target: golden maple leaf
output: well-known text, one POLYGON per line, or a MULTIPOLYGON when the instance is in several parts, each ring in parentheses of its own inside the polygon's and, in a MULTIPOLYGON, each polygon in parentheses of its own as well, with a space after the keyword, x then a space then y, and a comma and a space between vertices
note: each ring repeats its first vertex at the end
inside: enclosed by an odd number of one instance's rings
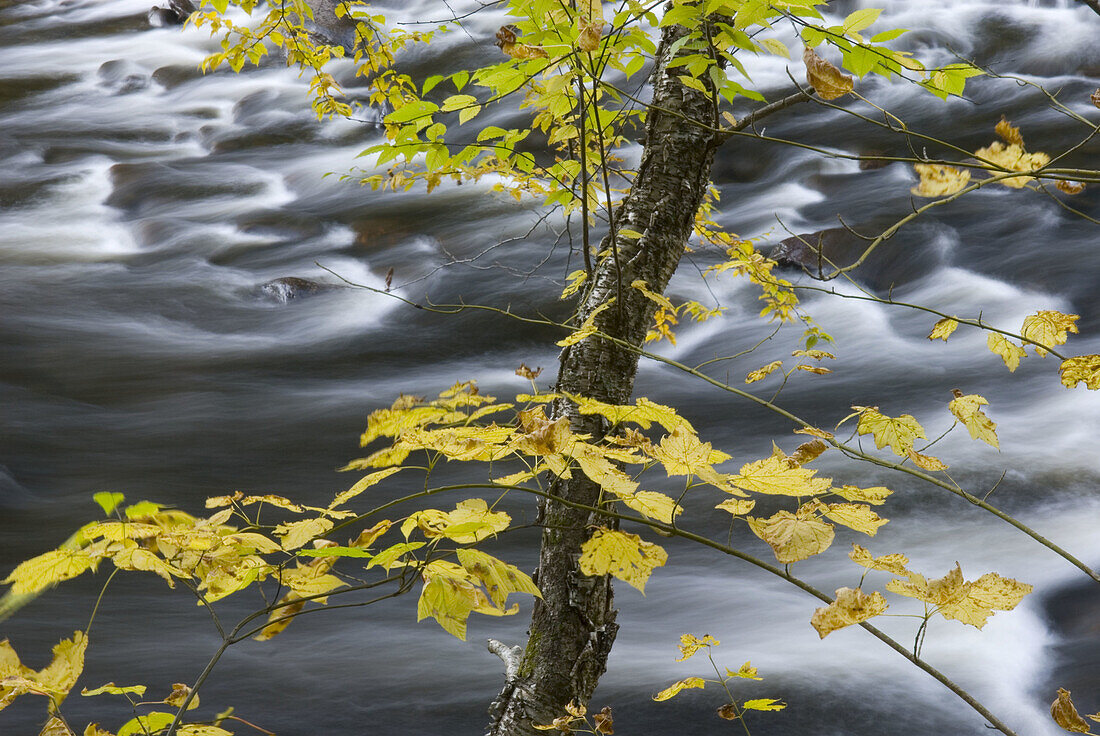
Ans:
POLYGON ((914 168, 920 177, 918 185, 910 190, 913 195, 927 198, 946 196, 957 193, 967 186, 971 177, 970 170, 937 164, 914 164, 914 168))
POLYGON ((861 589, 841 588, 836 590, 836 599, 826 607, 816 609, 811 619, 811 624, 823 639, 832 632, 867 620, 884 612, 888 605, 882 594, 876 591, 870 595, 864 594, 861 589))
POLYGON ((1087 388, 1091 390, 1100 390, 1100 355, 1092 355, 1074 356, 1064 360, 1060 367, 1061 382, 1067 387, 1072 388, 1080 382, 1084 382, 1087 388))
POLYGON ((979 439, 999 449, 999 442, 995 430, 997 425, 979 408, 990 403, 981 395, 962 395, 961 392, 956 392, 956 398, 949 402, 949 410, 968 430, 972 439, 979 439))
MULTIPOLYGON (((1021 336, 1047 347, 1064 344, 1068 338, 1068 333, 1079 333, 1075 322, 1079 319, 1079 315, 1071 314, 1065 314, 1051 310, 1040 310, 1036 314, 1027 316, 1024 320, 1021 332, 1021 336)), ((1038 356, 1044 357, 1048 351, 1038 345, 1031 345, 1038 356)))

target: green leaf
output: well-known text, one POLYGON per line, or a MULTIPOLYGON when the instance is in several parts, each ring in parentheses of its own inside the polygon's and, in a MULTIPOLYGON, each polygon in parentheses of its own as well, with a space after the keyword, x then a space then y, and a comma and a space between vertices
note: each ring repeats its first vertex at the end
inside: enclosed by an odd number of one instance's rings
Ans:
POLYGON ((845 20, 843 24, 844 31, 849 34, 858 32, 872 25, 882 12, 882 10, 877 8, 865 8, 851 13, 845 20))
POLYGON ((93 499, 103 510, 106 515, 110 515, 114 509, 124 501, 124 494, 115 492, 98 492, 93 495, 93 499))
POLYGON ((130 720, 119 729, 116 736, 131 736, 149 734, 153 734, 168 727, 175 719, 175 714, 171 713, 154 711, 130 720))

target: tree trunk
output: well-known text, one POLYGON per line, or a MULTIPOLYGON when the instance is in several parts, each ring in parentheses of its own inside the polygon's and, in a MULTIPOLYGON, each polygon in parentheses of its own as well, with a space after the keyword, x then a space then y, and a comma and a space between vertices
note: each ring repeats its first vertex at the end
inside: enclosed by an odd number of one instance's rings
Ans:
MULTIPOLYGON (((639 172, 616 215, 616 226, 642 233, 641 239, 616 238, 617 257, 604 257, 597 266, 577 317, 580 321, 613 298, 616 302, 596 317, 597 329, 636 346, 641 345, 652 319, 655 305, 630 283, 642 278, 653 292, 662 293, 677 266, 692 230, 694 217, 706 193, 714 152, 721 141, 709 131, 687 122, 684 118, 714 125, 714 98, 683 85, 675 75, 684 69, 667 70, 671 45, 688 32, 681 26, 664 29, 653 76, 653 105, 647 118, 645 145, 639 172)), ((618 628, 610 577, 586 577, 577 569, 581 546, 589 537, 594 525, 607 523, 596 516, 552 501, 543 503, 540 513, 544 527, 537 580, 544 598, 535 601, 528 642, 515 674, 491 708, 493 736, 540 733, 531 724, 548 724, 563 714, 570 700, 586 705, 603 673, 618 628)), ((634 352, 599 338, 589 338, 567 348, 561 354, 557 389, 615 404, 627 403, 632 394, 638 359, 634 352)), ((578 471, 569 479, 557 479, 551 488, 554 495, 590 506, 599 502, 599 487, 578 471)), ((560 401, 554 407, 555 416, 569 416, 573 431, 602 437, 608 428, 603 417, 579 414, 572 402, 560 401)), ((610 247, 610 234, 601 245, 601 252, 610 247)))

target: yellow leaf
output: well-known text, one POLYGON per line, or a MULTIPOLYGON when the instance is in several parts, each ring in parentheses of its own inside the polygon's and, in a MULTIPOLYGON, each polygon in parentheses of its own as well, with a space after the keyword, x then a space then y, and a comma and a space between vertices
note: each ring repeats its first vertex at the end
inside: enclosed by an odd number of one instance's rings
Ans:
POLYGON ((914 168, 920 178, 918 185, 910 190, 915 196, 926 197, 939 197, 952 195, 964 189, 969 183, 972 174, 969 170, 938 164, 915 164, 914 168))
POLYGON ((2 582, 12 584, 11 593, 18 595, 36 593, 56 583, 76 577, 84 572, 97 566, 99 559, 80 549, 61 548, 37 556, 18 565, 2 582))
POLYGON ((663 493, 642 490, 628 495, 624 495, 620 497, 625 505, 646 517, 670 524, 674 522, 675 517, 682 512, 683 508, 670 497, 663 493))
POLYGON ((180 727, 176 732, 178 736, 233 736, 233 733, 214 725, 188 724, 180 727))
POLYGON ((835 439, 835 435, 830 432, 813 427, 803 427, 794 431, 795 434, 804 434, 820 438, 829 441, 835 439))
POLYGON ((127 540, 126 546, 112 555, 111 560, 118 569, 150 571, 161 577, 168 583, 170 587, 174 587, 173 577, 190 578, 189 574, 166 562, 153 553, 140 547, 131 540, 127 540))
POLYGON ((743 465, 739 474, 731 477, 730 482, 735 486, 746 491, 769 494, 796 496, 813 496, 827 492, 832 484, 829 478, 815 478, 816 470, 794 466, 785 459, 774 456, 743 465))
POLYGON ((888 607, 885 598, 877 591, 869 595, 864 594, 861 589, 841 588, 836 590, 836 599, 826 607, 816 609, 811 619, 811 624, 822 639, 832 632, 867 620, 884 612, 888 607))
POLYGON ((493 603, 499 608, 503 608, 509 594, 514 593, 527 593, 542 598, 541 593, 531 578, 516 567, 478 550, 466 548, 457 549, 457 556, 463 568, 472 576, 478 580, 485 589, 493 603))
POLYGON ((339 493, 329 505, 329 509, 342 505, 366 490, 402 469, 401 467, 392 467, 369 474, 361 479, 346 491, 339 493))
POLYGON ((742 702, 742 708, 746 710, 767 711, 777 711, 785 708, 786 704, 774 698, 765 698, 761 699, 753 699, 742 702))
POLYGON ((175 719, 175 713, 154 711, 130 720, 119 729, 118 736, 133 736, 155 734, 167 728, 175 719))
POLYGON ((968 586, 963 577, 960 568, 957 564, 954 569, 942 578, 936 579, 930 581, 919 573, 909 572, 906 580, 894 579, 887 584, 887 589, 896 594, 921 600, 938 608, 959 602, 967 595, 968 586))
POLYGON ((733 515, 743 515, 752 511, 755 506, 756 502, 750 499, 739 499, 733 498, 722 502, 714 507, 723 510, 733 515))
POLYGON ((989 350, 1000 357, 1011 372, 1014 372, 1018 366, 1021 358, 1026 356, 1026 350, 1022 347, 1010 341, 1003 336, 996 333, 990 333, 987 338, 987 345, 989 350))
MULTIPOLYGON (((1068 340, 1068 332, 1077 333, 1078 329, 1075 322, 1079 319, 1079 315, 1068 315, 1056 311, 1042 310, 1025 318, 1021 332, 1022 337, 1048 347, 1064 344, 1068 340)), ((1038 345, 1032 345, 1033 351, 1042 358, 1048 351, 1038 345)))
POLYGON ((1033 586, 993 573, 987 573, 975 581, 966 585, 966 595, 959 600, 941 606, 939 611, 945 618, 959 621, 981 629, 995 610, 1007 611, 1012 609, 1029 593, 1033 590, 1033 586))
POLYGON ((825 551, 832 543, 834 536, 834 527, 812 515, 813 503, 805 504, 794 514, 783 509, 767 519, 748 517, 747 521, 752 532, 770 545, 778 561, 785 564, 800 561, 825 551))
POLYGON ((819 366, 814 366, 802 364, 798 364, 795 369, 821 375, 831 373, 831 369, 819 366))
POLYGON ((53 659, 47 667, 33 675, 33 679, 55 693, 51 698, 52 707, 59 706, 84 669, 84 657, 88 642, 83 632, 75 631, 72 639, 63 640, 53 647, 53 659))
POLYGON ((1003 115, 995 127, 996 134, 1009 144, 1016 144, 1022 147, 1024 143, 1022 136, 1018 127, 1012 126, 1003 115))
MULTIPOLYGON (((191 687, 184 683, 174 683, 172 692, 162 702, 177 708, 181 708, 191 693, 191 687)), ((188 705, 188 710, 191 710, 199 706, 199 697, 196 693, 188 705)))
POLYGON ((558 346, 566 347, 580 342, 592 335, 597 331, 595 321, 599 314, 606 310, 614 303, 614 299, 609 299, 601 304, 593 310, 577 329, 564 339, 557 342, 558 346))
POLYGON ((76 736, 63 719, 53 714, 47 721, 41 730, 38 736, 76 736))
POLYGON ((95 696, 103 694, 114 694, 119 695, 131 693, 139 695, 143 695, 147 689, 146 685, 124 686, 117 686, 112 682, 94 689, 82 688, 81 695, 87 697, 95 696))
POLYGON ((824 514, 832 521, 873 537, 877 532, 878 528, 889 521, 880 517, 866 504, 845 503, 843 504, 829 504, 824 514))
MULTIPOLYGON (((1011 172, 1027 172, 1039 169, 1050 163, 1050 158, 1047 154, 1039 152, 1029 154, 1021 145, 1016 143, 1007 145, 996 140, 987 147, 979 149, 975 152, 975 156, 986 160, 998 167, 1011 172)), ((1030 175, 1001 179, 999 183, 1011 188, 1024 188, 1028 182, 1035 180, 1030 175)))
POLYGON ((882 505, 887 497, 893 493, 890 489, 880 486, 876 487, 862 488, 850 485, 846 485, 840 488, 832 488, 832 492, 851 502, 858 503, 867 503, 873 505, 882 505))
POLYGON ((763 379, 782 366, 782 360, 777 360, 766 365, 747 374, 745 381, 747 385, 763 379))
POLYGON ((667 553, 659 546, 643 540, 637 535, 599 527, 582 546, 579 568, 584 575, 604 575, 609 574, 631 585, 644 593, 645 584, 655 567, 663 566, 667 560, 667 553))
MULTIPOLYGON (((347 584, 342 580, 331 574, 319 572, 320 568, 308 566, 300 568, 285 569, 278 575, 281 582, 302 597, 308 597, 322 595, 347 584)), ((334 558, 320 558, 328 562, 334 558)))
POLYGON ((912 449, 909 450, 908 457, 913 463, 922 469, 934 472, 942 471, 948 469, 948 466, 936 457, 919 453, 912 449))
POLYGON ((898 575, 909 575, 910 571, 906 567, 909 561, 905 555, 898 553, 889 554, 874 558, 867 549, 857 544, 853 544, 853 548, 848 557, 858 565, 870 569, 888 572, 898 575))
POLYGON ((791 58, 789 50, 786 45, 779 40, 773 38, 770 38, 759 41, 760 45, 772 54, 784 57, 789 59, 791 58))
POLYGON ((720 645, 720 641, 708 634, 700 638, 690 634, 682 634, 678 645, 681 655, 676 661, 681 662, 685 661, 690 658, 701 649, 720 645))
POLYGON ((979 395, 959 395, 949 403, 949 409, 954 416, 966 426, 972 439, 979 439, 999 449, 999 442, 995 432, 996 424, 981 411, 980 407, 989 403, 985 398, 979 395))
POLYGON ((880 413, 876 407, 852 407, 860 412, 857 430, 860 435, 872 434, 876 447, 880 449, 889 444, 894 453, 902 457, 906 457, 916 438, 926 438, 924 429, 915 418, 907 414, 894 418, 880 413))
POLYGON ((821 57, 811 48, 805 47, 803 53, 803 59, 807 72, 807 80, 821 98, 825 100, 833 100, 853 91, 853 82, 852 77, 845 75, 835 66, 821 57))
POLYGON ((763 678, 758 676, 758 672, 757 668, 752 666, 750 661, 746 661, 739 669, 739 670, 735 672, 727 668, 726 671, 727 676, 761 681, 763 678))
POLYGON ((669 700, 680 692, 686 689, 698 688, 701 689, 705 687, 706 681, 699 677, 690 677, 674 683, 657 694, 652 699, 659 702, 669 700))
POLYGON ((572 272, 566 277, 567 281, 567 285, 560 295, 560 299, 565 299, 576 293, 587 280, 587 272, 581 268, 572 272))
POLYGON ((694 433, 682 427, 677 427, 671 434, 663 437, 659 445, 655 446, 652 451, 653 457, 662 463, 669 477, 699 475, 711 469, 712 444, 702 443, 694 433))
POLYGON ((283 549, 288 551, 300 548, 311 540, 325 533, 333 527, 333 521, 323 518, 317 518, 280 524, 275 528, 274 533, 281 538, 283 549))
POLYGON ((943 318, 935 323, 928 337, 929 340, 940 339, 946 342, 948 338, 957 328, 959 324, 954 318, 943 318))
POLYGON ((1069 358, 1063 361, 1060 367, 1061 382, 1065 387, 1072 388, 1080 382, 1084 382, 1088 390, 1100 390, 1100 355, 1084 355, 1069 358))
POLYGON ((291 590, 278 601, 278 606, 271 611, 268 617, 268 623, 253 639, 257 641, 267 641, 282 633, 289 625, 297 614, 304 608, 306 601, 291 590))
POLYGON ((384 520, 377 523, 370 528, 362 531, 355 540, 350 543, 349 546, 367 549, 379 538, 392 527, 393 522, 389 520, 384 520))
POLYGON ((1059 727, 1070 732, 1089 733, 1091 728, 1079 714, 1072 701, 1070 691, 1059 687, 1057 698, 1051 705, 1050 711, 1053 719, 1059 727))

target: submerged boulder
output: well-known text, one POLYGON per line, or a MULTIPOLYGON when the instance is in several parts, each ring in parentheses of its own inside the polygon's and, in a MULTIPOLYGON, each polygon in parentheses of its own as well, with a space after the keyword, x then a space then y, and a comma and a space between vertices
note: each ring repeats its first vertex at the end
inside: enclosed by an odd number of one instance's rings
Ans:
POLYGON ((161 27, 173 25, 182 25, 192 13, 198 9, 197 4, 192 0, 169 0, 165 5, 152 7, 149 12, 148 17, 150 25, 157 27, 161 27))
POLYGON ((345 288, 341 285, 314 281, 298 277, 280 277, 262 284, 259 288, 262 294, 279 302, 286 303, 292 300, 304 298, 345 288))

